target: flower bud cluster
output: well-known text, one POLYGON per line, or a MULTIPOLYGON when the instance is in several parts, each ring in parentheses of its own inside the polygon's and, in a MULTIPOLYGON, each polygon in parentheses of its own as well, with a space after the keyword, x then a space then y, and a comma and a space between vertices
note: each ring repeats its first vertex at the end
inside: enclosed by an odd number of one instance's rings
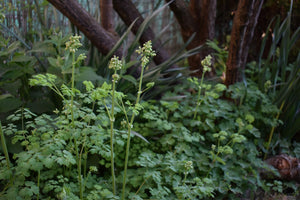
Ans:
POLYGON ((205 73, 206 72, 210 72, 211 71, 211 67, 210 67, 212 63, 211 62, 212 58, 211 55, 206 56, 201 62, 202 67, 203 65, 203 72, 205 73))
POLYGON ((120 76, 119 75, 115 73, 115 74, 112 75, 113 80, 116 82, 119 80, 120 76))
POLYGON ((66 47, 66 51, 67 50, 69 49, 71 53, 72 52, 75 53, 78 49, 78 48, 82 46, 82 45, 79 40, 80 40, 81 36, 78 36, 77 34, 74 36, 70 36, 69 41, 65 43, 66 47))
POLYGON ((122 67, 122 61, 118 59, 120 58, 117 56, 113 56, 115 57, 111 58, 109 65, 109 69, 120 70, 122 67))
POLYGON ((122 61, 118 59, 120 58, 116 56, 113 56, 115 57, 111 58, 109 65, 109 69, 113 69, 115 73, 112 76, 113 82, 117 83, 116 82, 120 79, 120 77, 117 73, 117 70, 121 70, 123 65, 122 66, 122 61))
POLYGON ((189 170, 193 169, 193 162, 191 161, 186 161, 184 167, 186 171, 191 171, 189 170))
POLYGON ((144 42, 143 48, 139 47, 139 49, 135 51, 139 54, 142 55, 141 62, 142 60, 142 66, 144 67, 149 63, 149 59, 154 56, 156 56, 155 50, 154 52, 152 49, 152 43, 153 42, 149 41, 145 43, 144 42))
POLYGON ((270 89, 272 84, 270 80, 267 80, 264 85, 264 89, 266 93, 269 89, 270 89))
POLYGON ((213 137, 217 138, 221 141, 225 140, 228 134, 226 131, 221 131, 218 133, 213 134, 213 137))

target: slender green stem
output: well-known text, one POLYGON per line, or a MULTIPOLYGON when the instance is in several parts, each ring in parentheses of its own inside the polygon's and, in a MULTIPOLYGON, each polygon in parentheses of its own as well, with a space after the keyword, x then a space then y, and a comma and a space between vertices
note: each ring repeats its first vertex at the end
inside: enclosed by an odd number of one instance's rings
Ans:
POLYGON ((146 182, 151 176, 148 176, 143 182, 140 186, 135 194, 136 195, 137 195, 143 186, 146 182))
POLYGON ((40 192, 39 193, 40 189, 40 170, 38 170, 37 184, 38 189, 37 200, 39 200, 39 196, 40 192))
POLYGON ((183 184, 187 183, 186 182, 187 177, 188 173, 186 172, 184 172, 184 177, 183 184))
POLYGON ((220 145, 220 141, 218 138, 218 142, 217 146, 218 150, 217 149, 217 154, 213 154, 213 158, 210 169, 208 171, 206 175, 207 178, 209 174, 212 170, 213 168, 213 166, 216 160, 218 155, 219 155, 220 151, 219 150, 220 145))
POLYGON ((197 97, 197 104, 195 110, 193 119, 196 119, 197 112, 198 108, 199 107, 201 103, 200 98, 202 88, 205 71, 204 73, 203 71, 200 84, 197 97))
POLYGON ((118 106, 123 110, 123 111, 125 115, 126 120, 129 124, 129 120, 125 106, 123 102, 124 101, 121 101, 121 105, 118 106))
POLYGON ((78 156, 78 173, 79 179, 80 195, 80 199, 83 199, 83 194, 84 188, 83 189, 84 184, 83 186, 82 182, 81 167, 82 163, 81 164, 82 156, 82 152, 84 147, 82 147, 80 154, 78 156))
POLYGON ((116 192, 115 178, 114 167, 114 139, 114 123, 115 119, 114 117, 115 95, 115 81, 113 78, 112 91, 112 105, 110 119, 110 138, 111 156, 111 169, 112 181, 113 193, 115 196, 116 192))
POLYGON ((56 86, 54 82, 50 81, 50 83, 53 85, 49 88, 51 89, 57 94, 64 100, 65 100, 64 96, 63 95, 60 91, 56 86))
MULTIPOLYGON (((268 141, 266 148, 266 152, 264 156, 264 159, 268 158, 267 157, 268 152, 270 144, 272 140, 274 131, 275 131, 275 126, 273 126, 270 133, 268 141)), ((285 103, 285 101, 283 101, 281 105, 279 110, 281 110, 277 113, 276 118, 277 121, 280 115, 280 111, 281 112, 283 107, 285 103)))
MULTIPOLYGON (((11 170, 10 167, 10 161, 8 152, 5 140, 4 134, 2 130, 2 125, 0 120, 0 134, 1 144, 3 151, 3 152, 5 156, 7 165, 7 169, 10 171, 11 170)), ((13 183, 14 179, 12 175, 10 175, 10 180, 8 184, 4 187, 2 189, 2 193, 1 191, 0 196, 2 196, 2 195, 5 191, 7 189, 12 185, 13 185, 13 183)))
POLYGON ((83 184, 84 189, 90 176, 91 172, 89 171, 86 177, 86 178, 83 183, 83 184))
POLYGON ((78 150, 78 148, 77 143, 75 137, 74 140, 75 151, 77 163, 77 169, 78 177, 79 187, 80 195, 80 199, 83 199, 83 193, 82 184, 81 169, 81 157, 79 157, 78 150))
MULTIPOLYGON (((88 178, 87 173, 87 167, 88 151, 88 147, 85 145, 84 144, 82 148, 84 148, 84 156, 83 171, 83 176, 86 180, 88 178)), ((95 106, 95 102, 93 102, 91 110, 93 111, 95 106)), ((89 126, 91 121, 89 118, 88 126, 89 126)), ((86 136, 87 136, 85 133, 85 137, 84 141, 86 141, 86 136)), ((85 184, 84 183, 83 188, 85 188, 85 184)))
POLYGON ((21 111, 21 122, 22 130, 24 130, 24 109, 22 106, 21 111))
POLYGON ((84 149, 84 156, 85 160, 84 158, 83 169, 83 175, 85 179, 87 177, 86 172, 87 174, 87 161, 88 151, 86 147, 84 149))
MULTIPOLYGON (((134 111, 133 113, 130 122, 128 125, 127 146, 126 144, 126 148, 125 163, 124 170, 123 181, 122 196, 122 200, 126 199, 125 198, 126 179, 127 173, 128 160, 129 156, 130 143, 130 139, 131 129, 133 125, 133 123, 135 116, 134 111)), ((142 92, 142 83, 144 70, 145 66, 142 66, 142 68, 140 78, 138 91, 137 96, 136 102, 135 106, 136 105, 139 103, 142 92)))
POLYGON ((1 120, 0 122, 0 129, 1 143, 2 147, 6 160, 8 170, 10 170, 10 162, 7 148, 4 135, 2 129, 1 120))
MULTIPOLYGON (((71 86, 72 93, 71 98, 71 125, 73 129, 75 128, 74 111, 74 105, 75 87, 75 53, 72 53, 72 69, 71 86)), ((74 139, 74 143, 76 156, 77 164, 78 179, 79 183, 80 199, 83 199, 82 180, 81 177, 81 159, 79 156, 78 152, 78 148, 77 143, 75 137, 74 139)))
POLYGON ((74 118, 74 108, 73 110, 74 100, 75 90, 74 90, 75 74, 75 55, 76 54, 72 53, 72 70, 71 85, 72 94, 71 97, 71 115, 72 125, 73 129, 75 127, 74 118))
MULTIPOLYGON (((130 140, 131 126, 131 122, 128 126, 127 143, 126 148, 125 163, 124 169, 123 180, 122 196, 122 200, 126 199, 125 198, 126 181, 127 171, 128 160, 129 154, 130 144, 130 140)), ((132 117, 131 119, 133 119, 132 117)), ((134 114, 133 115, 134 117, 134 114)))

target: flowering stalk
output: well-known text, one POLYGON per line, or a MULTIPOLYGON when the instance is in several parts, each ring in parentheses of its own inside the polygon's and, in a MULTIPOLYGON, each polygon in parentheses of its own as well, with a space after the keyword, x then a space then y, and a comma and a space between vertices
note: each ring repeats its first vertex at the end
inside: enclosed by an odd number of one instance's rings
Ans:
POLYGON ((189 172, 193 169, 193 162, 191 161, 185 161, 184 168, 185 169, 183 182, 185 185, 187 177, 187 176, 189 172))
MULTIPOLYGON (((144 44, 142 48, 140 46, 139 48, 136 52, 142 56, 141 59, 141 67, 142 67, 140 76, 138 92, 137 93, 137 97, 135 105, 135 108, 137 108, 139 104, 141 95, 143 91, 142 90, 142 85, 144 69, 149 62, 149 59, 157 54, 152 50, 152 43, 153 42, 149 41, 148 42, 144 44)), ((127 173, 128 160, 129 156, 130 142, 130 138, 131 130, 133 126, 134 119, 136 114, 135 113, 137 112, 133 112, 132 115, 130 122, 128 125, 127 141, 126 148, 125 162, 123 179, 122 198, 122 200, 126 199, 125 198, 126 179, 127 173)))
POLYGON ((212 57, 209 55, 205 57, 201 62, 201 63, 203 67, 203 71, 200 84, 198 89, 197 102, 196 108, 195 110, 193 119, 196 119, 196 116, 198 108, 199 107, 201 103, 200 99, 201 91, 203 83, 203 81, 205 73, 211 71, 211 68, 209 66, 211 65, 211 61, 212 57))
POLYGON ((9 171, 10 169, 10 161, 8 152, 5 140, 5 137, 3 132, 2 129, 1 120, 0 122, 0 136, 2 149, 5 156, 7 167, 9 171))
MULTIPOLYGON (((74 35, 76 36, 71 36, 69 41, 67 42, 66 43, 66 50, 69 50, 72 55, 72 68, 71 87, 71 92, 72 90, 71 99, 71 124, 72 128, 75 128, 74 111, 74 105, 75 87, 75 67, 76 63, 77 63, 85 58, 86 57, 82 54, 80 54, 76 61, 75 58, 75 53, 80 46, 82 46, 82 45, 79 40, 81 37, 82 36, 74 35)), ((83 199, 82 176, 81 178, 81 159, 79 156, 78 152, 78 148, 75 137, 74 139, 74 143, 76 156, 77 165, 78 179, 79 183, 80 199, 83 199)))
POLYGON ((122 64, 118 57, 114 56, 111 60, 109 66, 109 68, 114 70, 114 74, 112 76, 112 102, 110 115, 109 112, 108 112, 110 120, 110 138, 111 156, 111 167, 112 183, 113 193, 115 196, 116 192, 115 178, 114 167, 114 139, 114 123, 115 119, 114 116, 115 98, 115 86, 119 78, 119 75, 117 74, 117 70, 120 70, 122 66, 122 64))
POLYGON ((82 46, 82 45, 79 40, 82 37, 80 36, 76 35, 74 36, 70 36, 70 40, 67 42, 66 43, 66 50, 69 50, 72 55, 72 69, 71 86, 72 93, 71 98, 71 116, 73 129, 75 127, 74 120, 74 112, 73 107, 74 103, 75 89, 74 85, 75 79, 75 64, 76 66, 75 59, 75 53, 80 46, 82 46))

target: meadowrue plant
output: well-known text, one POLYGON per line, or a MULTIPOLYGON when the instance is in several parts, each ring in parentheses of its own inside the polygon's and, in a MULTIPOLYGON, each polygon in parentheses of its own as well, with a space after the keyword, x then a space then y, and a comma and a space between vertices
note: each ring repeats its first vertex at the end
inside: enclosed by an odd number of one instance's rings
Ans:
MULTIPOLYGON (((83 199, 86 188, 92 189, 87 183, 91 177, 91 173, 96 172, 95 167, 91 166, 87 173, 87 166, 88 152, 96 152, 105 157, 109 157, 105 150, 105 145, 102 145, 103 141, 99 143, 104 138, 99 130, 99 126, 93 126, 93 121, 103 118, 101 112, 98 116, 93 113, 95 106, 104 106, 111 122, 111 148, 110 152, 113 184, 113 193, 106 192, 105 196, 112 198, 116 194, 115 189, 113 153, 113 141, 114 105, 115 99, 121 99, 122 94, 115 91, 115 84, 118 80, 117 71, 122 66, 117 57, 113 58, 109 67, 114 69, 115 72, 112 78, 112 89, 110 84, 105 83, 100 87, 96 88, 89 80, 82 83, 86 86, 86 94, 75 88, 75 68, 85 59, 85 55, 81 54, 76 57, 75 53, 81 45, 79 41, 80 36, 70 36, 70 40, 66 44, 66 54, 71 56, 72 63, 71 86, 64 84, 58 85, 56 76, 52 74, 44 74, 35 75, 30 81, 31 86, 41 86, 48 87, 60 96, 64 103, 63 111, 55 110, 54 113, 59 116, 54 120, 50 117, 44 114, 40 119, 37 116, 34 122, 26 122, 26 128, 24 124, 21 132, 13 129, 13 131, 19 133, 14 142, 21 141, 21 145, 25 145, 27 150, 30 150, 35 135, 27 137, 28 129, 32 129, 36 132, 42 135, 42 140, 56 140, 61 137, 62 141, 61 146, 58 140, 54 143, 60 148, 64 148, 63 152, 55 151, 58 153, 57 157, 50 154, 45 160, 39 160, 38 162, 45 162, 45 166, 51 168, 53 162, 67 167, 68 174, 73 173, 72 165, 76 164, 77 168, 77 179, 78 189, 70 188, 71 185, 68 186, 70 179, 63 178, 64 187, 56 187, 56 192, 59 198, 75 198, 74 193, 78 192, 80 199, 83 199), (46 126, 44 124, 50 124, 50 128, 36 128, 37 125, 46 126), (112 108, 109 108, 108 97, 112 97, 112 108), (92 104, 91 108, 85 107, 81 107, 82 102, 87 105, 92 104), (98 134, 97 139, 93 137, 94 134, 98 134), (43 118, 49 120, 47 123, 43 118), (75 159, 73 156, 75 153, 75 159)), ((18 114, 11 117, 14 121, 22 119, 23 125, 23 118, 27 116, 29 111, 25 110, 27 112, 22 112, 22 116, 18 114)), ((43 168, 38 168, 38 178, 43 168)), ((40 177, 38 180, 38 187, 40 187, 40 177)), ((101 196, 105 195, 100 189, 101 196)), ((46 147, 41 143, 41 148, 46 147)), ((39 194, 35 192, 30 195, 39 194)), ((50 151, 52 147, 47 147, 50 151)), ((48 193, 51 189, 47 188, 48 193)), ((20 195, 24 197, 25 193, 20 195)), ((45 150, 37 150, 42 152, 45 150)), ((96 199, 102 198, 98 196, 96 199)))
MULTIPOLYGON (((71 127, 75 133, 75 129, 74 106, 74 98, 76 93, 81 93, 75 87, 75 66, 87 57, 83 54, 81 54, 75 59, 75 53, 82 45, 79 40, 80 40, 81 36, 76 35, 74 36, 70 36, 69 41, 66 42, 66 50, 70 52, 72 57, 72 65, 71 84, 71 88, 70 88, 64 84, 61 85, 61 89, 59 90, 56 85, 55 81, 57 77, 55 75, 49 74, 44 75, 38 74, 40 75, 35 75, 31 80, 30 78, 30 83, 32 86, 39 85, 48 87, 58 94, 66 103, 66 112, 69 112, 71 115, 71 127)), ((82 179, 81 170, 81 155, 79 155, 79 148, 76 137, 72 137, 75 150, 77 167, 78 179, 80 199, 83 199, 83 191, 84 189, 82 183, 83 183, 82 179)))
POLYGON ((221 131, 218 133, 213 134, 213 137, 217 139, 217 145, 214 144, 211 146, 212 150, 211 152, 212 156, 212 163, 214 163, 216 161, 220 162, 225 165, 226 164, 219 155, 220 154, 229 155, 233 154, 233 150, 232 148, 235 143, 241 143, 247 140, 246 139, 246 138, 238 133, 232 134, 230 137, 226 131, 221 131), (222 144, 223 142, 223 146, 222 144))
POLYGON ((109 64, 109 69, 113 69, 114 70, 114 74, 112 76, 112 95, 111 112, 109 113, 108 109, 107 109, 110 120, 110 128, 111 132, 110 134, 111 158, 111 172, 112 176, 113 192, 114 196, 116 193, 115 177, 114 170, 115 172, 114 163, 114 145, 113 147, 114 141, 114 124, 115 118, 114 114, 115 102, 115 92, 116 84, 120 78, 120 77, 117 72, 122 68, 122 62, 118 57, 114 56, 111 60, 109 64))
MULTIPOLYGON (((197 86, 198 93, 197 94, 197 102, 196 107, 194 113, 194 119, 196 118, 197 112, 197 111, 199 107, 203 101, 203 97, 202 99, 201 96, 202 89, 207 89, 209 90, 211 86, 209 85, 203 84, 203 82, 205 74, 206 73, 211 71, 211 67, 209 67, 213 64, 211 62, 212 58, 211 55, 207 55, 201 62, 202 67, 203 65, 203 71, 202 76, 200 80, 200 84, 198 78, 194 77, 192 78, 188 78, 189 81, 193 83, 197 86)), ((225 89, 226 88, 222 89, 225 90, 225 89)))
POLYGON ((193 162, 191 161, 185 161, 184 167, 185 169, 183 183, 185 183, 188 173, 193 169, 193 162))
MULTIPOLYGON (((141 95, 145 90, 142 89, 143 76, 144 72, 144 71, 150 60, 150 58, 156 55, 154 51, 152 49, 152 42, 148 41, 141 47, 137 50, 137 53, 141 55, 141 71, 140 78, 137 95, 136 101, 134 107, 130 121, 129 122, 128 117, 126 117, 128 126, 127 141, 126 147, 125 162, 123 180, 122 196, 122 200, 126 199, 125 198, 126 180, 127 173, 128 161, 130 149, 130 138, 131 130, 133 127, 133 123, 136 115, 138 115, 140 110, 142 109, 142 105, 141 107, 140 102, 141 95)), ((146 87, 148 87, 146 89, 152 88, 151 87, 155 84, 153 83, 148 83, 146 87)), ((128 103, 131 108, 132 106, 128 103)))
MULTIPOLYGON (((96 88, 91 81, 85 81, 82 83, 86 86, 86 90, 89 96, 82 94, 74 88, 74 81, 75 65, 85 57, 81 55, 75 60, 74 54, 80 46, 79 41, 80 36, 74 36, 66 43, 66 47, 72 54, 72 60, 73 66, 72 71, 71 88, 69 91, 67 86, 63 85, 61 86, 62 92, 55 86, 55 77, 51 75, 47 75, 52 79, 43 79, 48 76, 38 77, 32 80, 32 84, 39 84, 40 81, 43 86, 47 86, 49 87, 65 99, 65 95, 71 97, 70 103, 71 123, 74 127, 74 113, 72 108, 74 107, 74 97, 76 93, 85 98, 85 102, 93 103, 93 109, 97 101, 99 105, 104 105, 107 114, 110 122, 110 156, 111 164, 110 162, 112 181, 112 185, 113 195, 116 195, 116 181, 114 171, 114 134, 115 112, 115 106, 117 105, 123 112, 125 116, 124 125, 127 125, 128 132, 127 137, 126 149, 123 180, 122 198, 125 199, 125 193, 126 177, 128 162, 130 142, 134 119, 143 108, 140 103, 141 94, 153 86, 155 83, 147 83, 146 88, 142 88, 143 73, 145 68, 149 62, 151 57, 155 55, 154 51, 152 49, 151 41, 147 42, 144 46, 139 48, 137 51, 141 56, 141 67, 142 67, 139 84, 135 105, 128 101, 124 103, 123 100, 125 96, 121 93, 116 91, 116 84, 121 77, 118 73, 122 67, 122 61, 118 57, 114 56, 111 60, 109 66, 114 72, 112 76, 112 85, 104 83, 101 88, 96 88), (110 103, 107 101, 109 96, 111 99, 110 103), (127 105, 128 109, 125 109, 127 105)), ((79 166, 81 166, 81 156, 76 154, 76 158, 78 157, 79 166)), ((75 151, 78 152, 76 141, 74 139, 75 151)), ((78 174, 81 174, 81 168, 78 166, 78 174)), ((80 198, 83 194, 83 188, 80 192, 80 198)), ((78 187, 82 188, 81 183, 78 187)), ((79 177, 80 184, 82 181, 79 177)))

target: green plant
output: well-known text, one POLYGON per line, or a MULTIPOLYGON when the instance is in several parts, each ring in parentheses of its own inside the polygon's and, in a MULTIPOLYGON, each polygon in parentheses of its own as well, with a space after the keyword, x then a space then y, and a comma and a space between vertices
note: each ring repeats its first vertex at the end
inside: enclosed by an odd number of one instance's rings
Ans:
MULTIPOLYGON (((196 77, 190 78, 187 79, 192 82, 198 86, 197 101, 196 107, 195 109, 194 116, 193 118, 195 119, 197 114, 198 108, 201 104, 203 100, 204 99, 200 99, 201 95, 202 88, 204 88, 205 90, 206 85, 203 85, 203 83, 204 77, 206 72, 210 72, 211 70, 210 66, 211 64, 211 60, 212 58, 209 54, 208 57, 207 55, 203 61, 201 61, 201 65, 203 66, 203 71, 200 83, 196 77)), ((206 92, 205 94, 207 94, 206 92)))
MULTIPOLYGON (((152 49, 152 44, 150 40, 149 42, 145 43, 143 47, 138 49, 137 52, 138 53, 142 56, 141 61, 141 68, 142 66, 140 77, 136 101, 134 107, 131 108, 133 112, 130 120, 130 122, 126 116, 127 122, 128 132, 127 139, 126 152, 125 159, 123 184, 122 193, 122 199, 124 200, 125 198, 125 193, 126 179, 128 162, 129 154, 131 129, 132 129, 135 116, 138 114, 142 107, 141 108, 140 102, 141 94, 143 93, 142 86, 144 71, 145 67, 148 65, 149 61, 150 58, 156 55, 154 51, 152 49)), ((155 84, 153 83, 148 83, 147 86, 146 90, 150 88, 155 84)))
POLYGON ((110 141, 111 151, 111 169, 113 186, 113 190, 114 196, 116 193, 115 183, 114 164, 114 154, 113 156, 114 150, 113 146, 114 130, 114 124, 115 118, 114 114, 115 100, 115 90, 116 83, 119 79, 119 75, 116 72, 122 68, 122 64, 120 60, 116 57, 113 58, 112 58, 110 63, 109 68, 114 70, 114 74, 112 76, 112 98, 111 109, 111 113, 109 113, 108 109, 106 106, 110 120, 110 125, 111 133, 110 137, 111 137, 110 141))
MULTIPOLYGON (((72 67, 71 76, 71 88, 70 88, 63 84, 61 86, 61 90, 58 89, 55 83, 56 76, 51 74, 41 75, 37 75, 32 79, 30 80, 30 84, 34 86, 35 85, 47 86, 60 96, 64 101, 69 101, 70 104, 67 109, 70 113, 71 117, 70 128, 75 129, 74 106, 74 97, 76 93, 78 91, 75 87, 75 66, 80 62, 85 59, 85 55, 81 54, 75 59, 75 53, 77 50, 81 45, 79 41, 80 36, 72 36, 68 42, 66 42, 66 50, 68 50, 71 55, 71 63, 72 67), (69 100, 64 97, 66 96, 70 98, 69 100)), ((79 151, 76 139, 74 137, 73 140, 75 150, 77 167, 79 188, 80 198, 81 199, 83 199, 83 191, 84 189, 82 184, 81 167, 81 154, 79 155, 79 151)))
MULTIPOLYGON (((277 128, 281 136, 291 139, 299 130, 299 127, 294 125, 299 123, 300 117, 298 110, 299 106, 299 95, 296 95, 299 88, 300 80, 300 55, 292 56, 292 50, 298 51, 295 48, 300 36, 300 30, 299 26, 293 33, 291 27, 293 1, 291 1, 289 11, 285 19, 281 22, 280 17, 275 17, 268 26, 267 30, 262 42, 258 62, 256 66, 257 71, 252 72, 252 80, 258 81, 260 90, 266 92, 271 96, 273 96, 273 102, 281 109, 278 116, 283 122, 283 124, 277 128), (267 51, 267 56, 265 59, 263 56, 266 50, 266 45, 267 41, 271 36, 272 43, 267 51), (270 86, 265 88, 267 82, 270 86)), ((269 135, 269 141, 266 148, 269 149, 271 144, 275 127, 274 126, 269 135)))
POLYGON ((12 42, 8 39, 1 36, 0 39, 1 41, 0 46, 1 50, 0 57, 1 67, 0 71, 1 75, 1 80, 0 84, 1 96, 0 100, 1 104, 0 108, 0 112, 4 113, 12 111, 18 108, 24 104, 23 102, 30 98, 29 92, 29 88, 28 79, 34 72, 34 67, 37 62, 35 58, 27 55, 25 53, 22 49, 18 52, 15 51, 21 48, 20 42, 12 42))
MULTIPOLYGON (((252 185, 251 190, 255 192, 258 187, 263 187, 264 183, 260 180, 258 170, 263 164, 258 156, 263 147, 260 142, 262 127, 269 128, 277 121, 271 118, 271 113, 276 113, 278 110, 266 95, 259 91, 254 83, 249 83, 247 88, 242 84, 233 85, 227 91, 225 86, 221 84, 210 84, 204 81, 205 90, 201 90, 200 98, 202 103, 199 107, 195 106, 199 103, 198 92, 200 82, 196 80, 186 82, 181 85, 177 86, 174 93, 169 92, 158 102, 146 102, 142 104, 144 108, 140 119, 136 121, 135 131, 142 133, 151 144, 145 143, 141 144, 134 139, 131 154, 137 154, 139 158, 135 161, 138 166, 144 167, 147 171, 133 170, 133 174, 139 174, 143 179, 131 175, 130 184, 133 188, 138 185, 144 185, 139 190, 139 198, 150 198, 145 194, 150 187, 151 198, 164 199, 208 199, 214 197, 222 198, 226 197, 235 198, 240 195, 252 185), (241 102, 237 104, 220 99, 224 92, 231 95, 234 101, 241 102), (191 160, 194 169, 187 174, 184 164, 191 160), (257 107, 256 101, 262 100, 262 107, 257 107), (247 89, 247 96, 243 95, 247 89), (196 117, 194 118, 196 107, 196 117)), ((134 160, 130 165, 135 166, 134 160)))
MULTIPOLYGON (((3 148, 1 148, 4 154, 7 168, 9 176, 10 176, 10 183, 12 182, 11 175, 11 164, 7 148, 4 134, 2 129, 2 125, 0 120, 0 131, 1 147, 3 148)), ((7 174, 6 175, 7 177, 7 174)))
POLYGON ((283 182, 275 180, 273 183, 267 183, 266 185, 271 189, 276 192, 281 193, 283 192, 283 188, 282 183, 283 182))
MULTIPOLYGON (((280 122, 273 116, 279 111, 264 92, 260 91, 254 82, 248 81, 247 87, 241 82, 227 88, 222 84, 211 83, 203 79, 188 79, 165 94, 161 100, 141 100, 144 93, 152 87, 154 83, 143 84, 144 70, 153 54, 150 41, 137 50, 141 57, 142 72, 138 82, 136 99, 117 90, 116 85, 122 78, 122 72, 125 62, 116 57, 112 58, 108 67, 113 71, 110 82, 104 82, 98 86, 91 81, 75 82, 85 55, 76 54, 76 49, 80 46, 77 35, 67 43, 68 50, 64 51, 65 59, 60 62, 61 66, 68 66, 70 70, 65 79, 49 73, 34 75, 29 81, 31 85, 45 87, 57 94, 62 100, 63 104, 60 109, 55 109, 53 113, 38 115, 25 108, 20 109, 6 119, 13 123, 2 126, 3 132, 12 143, 19 143, 23 149, 12 156, 8 170, 6 155, 0 154, 1 173, 0 178, 3 190, 0 194, 1 199, 43 199, 47 198, 58 199, 150 199, 234 199, 242 196, 247 189, 254 192, 259 188, 267 188, 259 176, 259 169, 264 166, 260 156, 264 150, 263 133, 280 122), (224 100, 222 96, 230 96, 232 101, 224 100)), ((203 64, 208 67, 208 59, 203 64)))
MULTIPOLYGON (((16 130, 14 125, 10 125, 11 129, 7 127, 8 135, 14 133, 13 142, 19 141, 27 149, 18 156, 17 162, 27 162, 23 159, 32 159, 31 165, 38 175, 37 185, 25 181, 15 185, 15 189, 26 183, 31 188, 18 195, 25 198, 35 195, 40 198, 39 188, 43 186, 49 192, 51 187, 43 184, 40 180, 44 173, 45 167, 51 168, 55 163, 66 167, 58 177, 62 176, 57 182, 52 180, 56 193, 61 199, 65 196, 73 196, 78 192, 80 200, 84 198, 85 191, 88 187, 87 184, 91 174, 86 172, 88 152, 95 152, 111 160, 112 189, 112 193, 108 192, 106 196, 116 195, 116 190, 114 174, 114 142, 119 143, 123 139, 114 139, 115 107, 115 102, 119 108, 117 113, 122 111, 125 117, 128 130, 127 135, 126 155, 125 160, 122 198, 125 198, 126 175, 129 153, 131 130, 135 116, 137 116, 142 107, 140 105, 141 94, 152 87, 154 83, 148 83, 145 89, 142 89, 143 72, 141 74, 136 102, 133 106, 129 101, 125 104, 129 106, 127 110, 123 101, 124 96, 122 93, 116 91, 115 86, 120 77, 116 72, 122 68, 122 62, 116 58, 112 59, 109 67, 115 71, 112 77, 112 85, 105 83, 100 87, 95 88, 91 81, 83 81, 87 93, 81 93, 75 86, 75 69, 85 57, 82 53, 75 58, 75 53, 81 45, 79 41, 80 36, 72 36, 66 43, 66 57, 71 59, 71 81, 69 85, 63 84, 57 82, 57 76, 50 74, 41 74, 35 75, 30 80, 30 84, 34 86, 38 85, 47 87, 63 99, 64 106, 62 111, 56 110, 57 118, 53 118, 47 115, 42 115, 41 118, 32 113, 26 109, 19 114, 10 116, 9 119, 15 121, 22 120, 22 131, 16 130), (103 144, 92 142, 93 137, 87 135, 97 129, 97 125, 92 125, 97 118, 93 111, 97 106, 100 112, 99 117, 104 118, 103 114, 100 110, 106 111, 110 123, 110 146, 108 153, 103 144), (47 152, 42 142, 48 142, 61 137, 61 150, 56 149, 54 152, 47 152), (78 189, 74 188, 73 182, 69 179, 75 178, 71 174, 75 172, 71 167, 76 166, 78 189), (81 108, 80 104, 89 104, 93 103, 91 108, 85 106, 81 108), (48 119, 51 128, 38 127, 47 124, 48 119), (32 156, 19 157, 19 156, 28 154, 31 152, 32 156), (43 152, 44 155, 37 156, 36 152, 43 152), (34 121, 26 121, 23 119, 30 119, 35 117, 34 121), (69 174, 67 177, 62 174, 69 174), (36 148, 35 144, 40 144, 36 148), (33 147, 36 151, 31 151, 33 147), (48 159, 43 160, 46 156, 48 159), (63 185, 58 184, 63 182, 63 185)), ((147 42, 144 46, 137 51, 142 55, 141 61, 142 67, 144 69, 149 62, 150 57, 155 55, 151 48, 151 42, 147 42)), ((26 172, 25 178, 29 173, 29 168, 26 168, 27 171, 21 169, 20 173, 26 172)), ((70 62, 67 58, 64 62, 70 62)), ((53 172, 60 174, 60 171, 53 172)), ((100 133, 96 132, 95 136, 100 133)), ((54 147, 48 146, 50 149, 54 147)))
MULTIPOLYGON (((78 36, 70 37, 70 41, 66 44, 67 48, 71 54, 72 66, 72 74, 70 86, 57 84, 57 77, 51 74, 41 75, 43 74, 36 75, 30 81, 30 85, 39 85, 48 87, 60 96, 63 100, 65 105, 62 111, 55 110, 55 114, 61 114, 56 119, 48 115, 37 116, 26 109, 19 114, 10 116, 9 119, 15 121, 22 120, 22 128, 19 132, 14 125, 11 125, 5 130, 8 135, 15 133, 13 137, 13 143, 20 141, 21 145, 27 150, 15 155, 17 165, 12 168, 14 172, 13 177, 13 181, 14 187, 8 187, 5 197, 13 197, 31 198, 35 195, 39 198, 44 196, 38 192, 41 187, 47 193, 54 189, 55 193, 59 197, 63 198, 63 196, 74 197, 74 192, 78 191, 80 198, 83 199, 83 195, 85 190, 92 187, 86 184, 90 177, 91 172, 94 171, 92 167, 90 172, 86 172, 87 153, 93 145, 89 142, 94 135, 89 135, 92 130, 98 130, 97 126, 90 127, 91 120, 95 120, 96 116, 92 113, 90 107, 78 108, 78 102, 74 100, 80 95, 82 100, 87 97, 81 94, 79 90, 75 89, 75 67, 85 56, 79 55, 75 60, 75 51, 80 45, 78 36), (38 175, 37 186, 31 181, 25 181, 31 172, 31 170, 35 171, 38 175), (75 163, 77 167, 77 178, 78 189, 74 189, 73 180, 76 176, 72 175, 75 171, 71 168, 75 163), (18 194, 11 193, 16 189, 22 187, 23 183, 25 187, 18 194), (62 170, 53 170, 58 166, 63 166, 62 170), (56 173, 58 180, 52 179, 56 173), (48 185, 44 181, 50 178, 48 185), (84 168, 82 173, 82 159, 84 168), (28 120, 34 117, 33 122, 28 120)), ((103 139, 106 137, 99 137, 93 143, 103 139)))
POLYGON ((2 125, 0 122, 0 132, 1 136, 0 134, 1 138, 1 146, 4 153, 7 165, 7 168, 10 169, 10 162, 8 153, 5 139, 2 129, 2 125))
POLYGON ((213 54, 216 60, 215 64, 214 62, 214 67, 218 76, 224 76, 224 75, 226 71, 226 63, 228 56, 228 50, 225 48, 223 48, 219 47, 219 45, 217 41, 207 41, 206 45, 207 45, 215 51, 213 54))

